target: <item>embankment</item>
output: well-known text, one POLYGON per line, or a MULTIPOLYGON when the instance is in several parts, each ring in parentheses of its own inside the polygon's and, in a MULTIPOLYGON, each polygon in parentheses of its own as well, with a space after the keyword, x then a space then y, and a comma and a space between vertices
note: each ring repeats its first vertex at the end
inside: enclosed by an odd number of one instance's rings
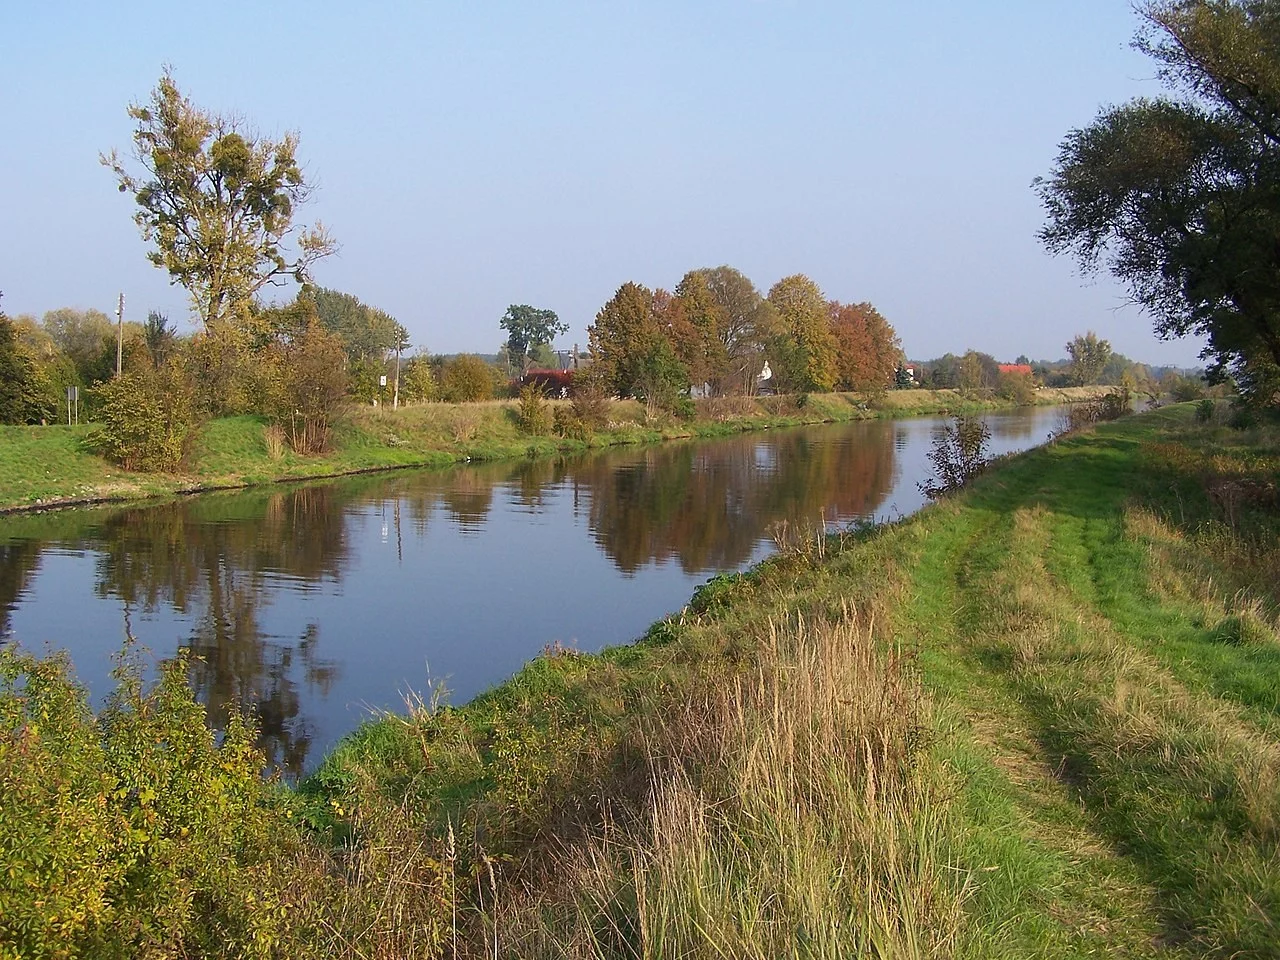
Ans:
MULTIPOLYGON (((571 452, 597 447, 881 416, 904 416, 1003 408, 1011 404, 997 398, 964 397, 955 391, 893 391, 875 399, 849 394, 812 394, 800 401, 793 397, 733 398, 700 402, 695 420, 646 424, 642 406, 632 401, 614 401, 608 425, 584 440, 553 436, 531 436, 520 431, 515 400, 472 404, 427 404, 398 410, 353 408, 337 429, 334 451, 322 456, 297 456, 287 449, 271 449, 262 419, 248 416, 224 418, 205 424, 192 444, 184 473, 146 474, 121 470, 90 451, 84 443, 91 426, 0 427, 0 513, 111 500, 124 500, 398 468, 571 452)), ((1041 404, 1066 403, 1096 395, 1098 387, 1040 391, 1041 404)))

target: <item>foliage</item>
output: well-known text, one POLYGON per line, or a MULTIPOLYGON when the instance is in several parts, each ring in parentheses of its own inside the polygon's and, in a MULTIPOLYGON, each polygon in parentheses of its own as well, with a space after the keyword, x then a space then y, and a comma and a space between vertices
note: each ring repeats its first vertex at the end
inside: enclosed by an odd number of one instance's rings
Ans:
POLYGON ((1204 394, 1204 385, 1199 379, 1175 374, 1171 374, 1164 379, 1162 386, 1176 402, 1188 402, 1201 399, 1204 394))
POLYGON ((766 346, 778 323, 776 312, 761 296, 751 281, 739 271, 727 265, 688 271, 674 290, 680 306, 682 323, 673 334, 679 359, 688 366, 693 384, 709 383, 713 395, 752 393, 766 346))
POLYGON ((641 285, 629 282, 622 285, 598 313, 593 324, 588 327, 588 339, 594 374, 606 380, 610 389, 620 396, 631 396, 636 389, 637 361, 649 337, 656 333, 656 324, 653 314, 653 292, 641 285))
POLYGON ((899 340, 891 325, 870 303, 844 304, 834 301, 829 304, 831 329, 835 339, 837 378, 836 385, 839 389, 868 393, 878 393, 896 384, 902 354, 899 340))
POLYGON ((353 295, 317 286, 307 285, 299 294, 299 300, 307 300, 314 304, 317 318, 323 327, 341 338, 348 358, 353 362, 372 361, 374 366, 382 362, 389 352, 406 349, 409 341, 408 334, 402 325, 386 312, 366 304, 353 295))
POLYGON ((1036 385, 1032 374, 1017 372, 1001 372, 999 376, 997 390, 999 396, 1012 401, 1019 406, 1029 406, 1034 404, 1036 400, 1036 385))
POLYGON ((680 362, 670 341, 657 332, 648 336, 633 359, 634 392, 645 403, 646 419, 654 420, 660 411, 674 412, 678 402, 688 385, 688 372, 684 365, 680 362))
POLYGON ((972 349, 967 351, 958 361, 957 374, 957 386, 964 391, 977 391, 995 389, 999 381, 999 366, 992 356, 972 349))
POLYGON ((554 311, 530 306, 513 304, 508 307, 499 324, 508 334, 506 345, 510 356, 519 366, 522 374, 529 368, 532 350, 536 347, 552 344, 556 335, 566 333, 569 325, 561 321, 554 311))
POLYGON ((263 759, 254 748, 254 728, 235 714, 220 740, 206 727, 203 709, 192 700, 181 659, 162 666, 159 682, 145 691, 134 666, 123 667, 109 706, 97 719, 90 713, 85 692, 70 682, 65 658, 38 659, 7 646, 0 648, 0 815, 6 827, 0 834, 0 948, 21 957, 176 956, 271 956, 297 933, 280 921, 291 914, 287 884, 299 843, 270 784, 260 778, 263 759))
POLYGON ((985 470, 988 464, 987 448, 990 438, 989 428, 980 418, 967 416, 957 416, 935 435, 929 456, 936 478, 918 483, 920 491, 931 499, 938 499, 960 489, 985 470))
POLYGON ((425 355, 412 357, 405 365, 401 374, 401 398, 409 402, 417 402, 435 400, 438 395, 438 388, 429 358, 425 355))
POLYGON ((37 365, 20 349, 12 321, 0 310, 0 423, 37 423, 54 415, 48 384, 37 365))
POLYGON ((494 377, 489 365, 479 357, 473 354, 461 354, 445 363, 441 377, 441 394, 446 401, 456 403, 477 402, 490 399, 493 395, 494 377))
POLYGON ((1139 7, 1146 28, 1135 45, 1155 60, 1172 97, 1136 100, 1104 111, 1090 126, 1067 134, 1050 177, 1037 183, 1049 219, 1040 236, 1052 252, 1072 254, 1087 270, 1102 264, 1128 285, 1134 298, 1151 312, 1160 336, 1204 335, 1219 374, 1231 367, 1241 374, 1264 358, 1280 367, 1280 115, 1280 50, 1275 41, 1280 5, 1276 0, 1149 0, 1139 7))
POLYGON ((829 391, 834 388, 837 377, 837 345, 828 320, 829 308, 822 291, 811 279, 801 273, 780 279, 769 291, 768 300, 777 312, 781 324, 770 345, 770 350, 779 358, 774 366, 775 377, 785 391, 829 391))
POLYGON ((88 444, 107 459, 131 471, 174 472, 180 468, 190 439, 198 423, 192 387, 182 369, 176 364, 169 364, 156 370, 127 373, 100 386, 97 391, 102 404, 98 419, 101 425, 89 435, 88 444))
POLYGON ((1069 374, 1072 384, 1079 386, 1089 385, 1097 382, 1111 357, 1111 347, 1108 341, 1099 339, 1092 329, 1085 334, 1076 336, 1065 345, 1070 357, 1070 370, 1069 374))
POLYGON ((341 340, 315 322, 310 322, 302 332, 287 339, 278 349, 279 378, 272 416, 282 429, 292 449, 299 454, 321 454, 330 450, 332 443, 332 426, 347 391, 347 378, 343 367, 344 353, 341 340))
MULTIPOLYGON (((41 320, 41 325, 58 349, 74 365, 77 383, 83 387, 108 379, 114 374, 117 336, 116 323, 104 313, 96 309, 78 310, 67 307, 45 312, 41 320)), ((129 324, 125 339, 136 335, 137 324, 129 324)))
POLYGON ((157 311, 150 311, 143 327, 143 337, 151 363, 158 366, 165 363, 173 350, 176 334, 166 315, 157 311))
POLYGON ((608 422, 612 403, 608 386, 602 377, 594 369, 590 368, 584 373, 574 377, 571 393, 571 405, 574 415, 590 430, 602 429, 608 422))
POLYGON ((1085 429, 1101 422, 1112 421, 1127 415, 1130 411, 1131 398, 1125 389, 1109 393, 1097 399, 1068 405, 1063 415, 1063 427, 1060 433, 1065 434, 1085 429))
POLYGON ((533 436, 544 436, 551 433, 555 422, 551 404, 546 400, 540 387, 535 384, 528 384, 520 390, 519 399, 518 418, 522 431, 533 436))
POLYGON ((1206 397, 1200 400, 1196 407, 1195 417, 1198 423, 1208 423, 1213 420, 1216 408, 1215 401, 1211 398, 1206 397))
POLYGON ((194 312, 209 331, 221 324, 250 324, 253 298, 266 285, 291 279, 304 283, 314 262, 334 252, 337 247, 321 225, 298 233, 292 260, 283 247, 294 231, 294 211, 311 193, 296 158, 297 134, 288 133, 278 142, 245 134, 239 121, 200 110, 181 94, 167 69, 146 104, 132 104, 127 111, 135 123, 133 156, 142 173, 132 173, 115 151, 100 158, 116 177, 120 191, 133 195, 139 208, 133 217, 145 240, 155 246, 147 258, 190 292, 194 312))

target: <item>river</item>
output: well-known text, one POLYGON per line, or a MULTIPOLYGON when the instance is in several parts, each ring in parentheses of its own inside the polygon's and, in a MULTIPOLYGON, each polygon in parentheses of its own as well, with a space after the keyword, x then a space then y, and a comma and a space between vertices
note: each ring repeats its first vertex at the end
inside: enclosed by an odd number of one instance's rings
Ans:
MULTIPOLYGON (((190 647, 192 687, 218 724, 235 701, 255 704, 269 761, 293 776, 309 770, 338 739, 377 711, 403 709, 404 696, 442 683, 457 704, 508 677, 551 643, 592 651, 636 638, 654 621, 684 605, 697 586, 716 573, 741 570, 769 554, 780 523, 793 529, 902 517, 923 504, 917 483, 931 474, 926 453, 943 420, 924 418, 763 431, 718 440, 679 442, 562 458, 386 473, 304 485, 276 485, 142 506, 86 508, 0 518, 0 641, 39 651, 64 648, 97 702, 109 688, 113 658, 129 635, 155 660, 190 647)), ((994 454, 1041 444, 1061 417, 1056 407, 987 415, 994 454)))

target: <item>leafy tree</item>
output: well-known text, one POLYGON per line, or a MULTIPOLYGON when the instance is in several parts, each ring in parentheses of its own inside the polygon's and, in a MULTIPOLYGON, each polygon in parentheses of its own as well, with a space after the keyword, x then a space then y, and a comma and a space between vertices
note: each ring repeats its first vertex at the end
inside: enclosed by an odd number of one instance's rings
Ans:
POLYGON ((438 395, 438 389, 430 360, 428 356, 416 356, 409 359, 403 367, 401 379, 401 397, 408 402, 414 402, 434 400, 438 395))
POLYGON ((134 218, 145 240, 155 246, 147 257, 190 293, 194 310, 208 330, 223 324, 242 326, 252 321, 252 300, 265 285, 307 281, 312 264, 335 251, 336 244, 321 225, 297 231, 293 222, 295 210, 311 194, 295 155, 299 137, 290 132, 277 142, 245 133, 237 120, 203 111, 182 95, 166 69, 146 104, 132 104, 127 111, 135 123, 133 157, 142 172, 132 173, 115 150, 99 159, 115 174, 120 191, 133 194, 139 208, 134 218), (297 248, 286 255, 285 244, 292 238, 297 248))
POLYGON ((893 329, 880 313, 869 303, 847 305, 834 301, 829 306, 831 329, 834 336, 836 351, 837 384, 841 389, 866 392, 884 391, 895 382, 895 373, 901 361, 900 343, 893 329))
POLYGON ((620 395, 631 395, 636 388, 637 372, 637 361, 655 327, 653 312, 653 292, 642 285, 629 282, 623 284, 597 314, 595 321, 588 329, 588 341, 593 367, 613 391, 620 395))
POLYGON ((41 392, 35 364, 19 347, 13 322, 0 310, 0 423, 13 424, 37 422, 49 412, 43 410, 39 398, 41 392))
POLYGON ((894 376, 894 387, 897 389, 908 389, 914 386, 911 375, 908 371, 904 363, 900 361, 897 366, 894 376))
POLYGON ((708 382, 714 395, 752 392, 767 344, 777 329, 778 320, 776 312, 744 274, 729 266, 698 269, 685 274, 675 290, 690 329, 675 338, 677 354, 687 364, 694 383, 708 382))
POLYGON ((827 302, 820 288, 810 279, 801 273, 780 279, 770 290, 768 299, 779 315, 781 326, 770 350, 778 355, 775 375, 785 390, 830 391, 834 387, 837 376, 837 356, 836 341, 830 327, 827 302))
POLYGON ((970 349, 958 360, 957 379, 955 386, 962 390, 974 390, 995 389, 999 380, 999 364, 988 354, 970 349))
POLYGON ((525 304, 513 305, 508 307, 500 322, 500 328, 508 332, 506 344, 509 355, 513 362, 518 363, 521 375, 529 369, 532 352, 535 348, 549 346, 557 335, 567 332, 568 324, 561 321, 553 310, 536 308, 525 304))
POLYGON ((712 393, 721 394, 731 374, 730 356, 724 337, 729 320, 728 309, 716 296, 710 285, 708 271, 693 271, 686 274, 676 289, 676 295, 670 306, 671 335, 676 354, 687 370, 691 382, 699 386, 709 384, 712 393))
POLYGON ((343 342, 348 358, 353 361, 370 360, 381 363, 390 351, 408 344, 408 334, 404 327, 386 312, 366 304, 353 295, 339 291, 308 285, 299 296, 314 302, 319 322, 328 330, 338 335, 343 342))
POLYGON ((1040 235, 1051 252, 1073 254, 1087 270, 1104 263, 1154 316, 1157 333, 1164 337, 1203 334, 1219 375, 1227 368, 1280 367, 1280 0, 1150 0, 1139 7, 1144 27, 1134 45, 1157 62, 1171 96, 1137 100, 1103 111, 1090 126, 1067 134, 1050 177, 1036 184, 1049 218, 1040 235))
POLYGON ((164 363, 172 350, 176 339, 175 329, 171 327, 167 316, 157 311, 150 311, 146 321, 143 326, 143 338, 152 362, 158 365, 164 363))
POLYGON ((646 419, 654 420, 660 411, 672 411, 689 384, 688 372, 677 356, 670 340, 656 330, 649 333, 634 359, 635 391, 646 407, 646 419))
POLYGON ((1110 358, 1112 353, 1109 341, 1099 339, 1093 331, 1089 331, 1085 334, 1075 336, 1066 346, 1070 359, 1069 377, 1074 385, 1080 386, 1093 384, 1098 381, 1110 358))
MULTIPOLYGON (((87 385, 108 379, 114 374, 117 330, 115 322, 104 313, 92 308, 83 311, 70 308, 61 308, 44 313, 41 324, 58 348, 73 363, 78 383, 87 385)), ((127 332, 130 338, 135 335, 137 324, 129 324, 127 332)))

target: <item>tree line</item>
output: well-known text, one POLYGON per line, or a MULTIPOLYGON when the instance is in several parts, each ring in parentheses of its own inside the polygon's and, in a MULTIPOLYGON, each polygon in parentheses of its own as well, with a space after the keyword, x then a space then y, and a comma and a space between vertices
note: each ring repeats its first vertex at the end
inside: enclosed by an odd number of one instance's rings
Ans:
POLYGON ((587 334, 594 378, 620 396, 636 396, 652 406, 668 407, 694 390, 709 396, 750 395, 765 386, 773 392, 882 391, 892 386, 902 355, 899 339, 889 322, 869 303, 845 304, 828 299, 816 283, 801 273, 780 279, 764 297, 744 274, 728 265, 688 271, 672 292, 625 282, 599 311, 587 334))

